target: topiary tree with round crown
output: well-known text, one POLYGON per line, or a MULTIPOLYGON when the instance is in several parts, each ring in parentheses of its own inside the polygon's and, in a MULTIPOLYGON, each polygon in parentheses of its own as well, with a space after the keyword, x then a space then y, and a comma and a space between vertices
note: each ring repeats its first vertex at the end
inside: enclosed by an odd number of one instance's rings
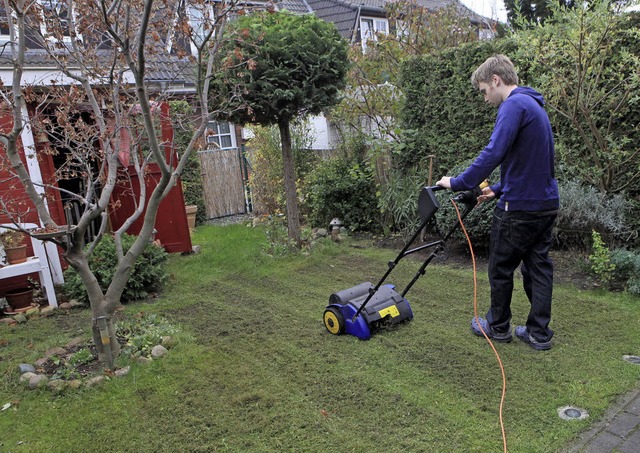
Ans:
POLYGON ((228 106, 223 119, 241 124, 252 123, 263 125, 277 124, 280 132, 282 149, 289 238, 300 244, 300 226, 295 174, 291 149, 290 122, 295 118, 311 114, 318 114, 338 102, 338 94, 345 85, 345 76, 348 68, 347 43, 341 38, 333 24, 325 22, 312 15, 296 15, 285 12, 267 12, 244 16, 229 24, 219 55, 224 56, 218 63, 221 67, 216 80, 219 98, 225 98, 228 106))

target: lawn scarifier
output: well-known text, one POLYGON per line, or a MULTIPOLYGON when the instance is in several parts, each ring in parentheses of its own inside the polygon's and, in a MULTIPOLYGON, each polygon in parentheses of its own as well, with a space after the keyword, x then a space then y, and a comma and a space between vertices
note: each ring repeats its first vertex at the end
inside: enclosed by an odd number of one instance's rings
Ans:
MULTIPOLYGON (((338 335, 345 333, 364 340, 369 339, 373 333, 381 328, 390 326, 413 319, 413 315, 410 305, 405 295, 425 271, 430 262, 443 251, 445 243, 460 225, 456 222, 442 238, 410 249, 410 248, 441 206, 433 193, 444 188, 439 186, 423 187, 419 195, 418 205, 421 222, 420 226, 393 261, 389 261, 387 271, 375 286, 368 281, 332 294, 323 315, 324 325, 331 334, 338 335), (420 267, 415 275, 402 292, 398 293, 393 284, 383 284, 398 263, 406 256, 427 249, 433 249, 420 267)), ((462 221, 476 205, 478 196, 482 193, 481 189, 486 183, 479 187, 459 193, 453 197, 453 201, 462 203, 465 207, 461 215, 462 221)))

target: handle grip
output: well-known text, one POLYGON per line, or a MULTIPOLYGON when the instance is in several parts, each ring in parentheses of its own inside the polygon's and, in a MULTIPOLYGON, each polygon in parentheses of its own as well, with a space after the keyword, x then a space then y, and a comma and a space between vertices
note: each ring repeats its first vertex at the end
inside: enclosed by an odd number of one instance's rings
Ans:
MULTIPOLYGON (((469 190, 459 192, 454 198, 455 201, 476 205, 477 201, 477 197, 482 194, 482 189, 489 186, 488 180, 484 180, 479 186, 469 190)), ((430 190, 436 192, 434 191, 444 190, 445 188, 437 185, 429 187, 430 190)))

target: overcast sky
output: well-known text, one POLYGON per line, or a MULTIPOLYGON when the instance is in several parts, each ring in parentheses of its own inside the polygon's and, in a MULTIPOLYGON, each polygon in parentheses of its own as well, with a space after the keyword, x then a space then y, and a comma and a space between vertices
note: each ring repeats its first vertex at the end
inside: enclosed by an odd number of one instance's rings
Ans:
POLYGON ((474 11, 486 17, 499 20, 502 22, 506 22, 506 10, 504 6, 503 0, 461 0, 462 3, 474 11))

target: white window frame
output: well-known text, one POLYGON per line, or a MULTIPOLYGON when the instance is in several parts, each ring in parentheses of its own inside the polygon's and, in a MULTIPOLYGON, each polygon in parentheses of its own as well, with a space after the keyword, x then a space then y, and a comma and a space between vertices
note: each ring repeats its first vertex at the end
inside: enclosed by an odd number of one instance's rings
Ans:
MULTIPOLYGON (((48 7, 54 5, 59 7, 62 6, 66 8, 70 7, 71 9, 67 13, 67 34, 64 33, 62 43, 71 43, 71 25, 68 21, 75 16, 75 10, 72 4, 70 5, 67 0, 38 0, 43 9, 48 9, 48 7), (71 17, 68 15, 71 14, 71 17)), ((47 36, 46 20, 43 10, 42 18, 41 31, 43 36, 47 36)), ((51 44, 54 40, 54 38, 48 37, 47 39, 51 44)))
MULTIPOLYGON (((205 2, 197 5, 189 4, 186 5, 186 14, 188 18, 189 24, 193 31, 193 36, 201 39, 202 40, 205 33, 203 25, 206 22, 213 26, 215 25, 215 21, 216 15, 214 7, 214 2, 205 2)), ((196 55, 198 51, 196 45, 202 43, 195 43, 190 40, 191 51, 193 55, 196 55)))
MULTIPOLYGON (((15 17, 15 13, 12 9, 11 11, 10 18, 9 17, 9 22, 7 26, 8 33, 2 33, 0 29, 0 44, 4 44, 9 42, 11 39, 11 28, 13 28, 14 34, 14 36, 17 36, 17 29, 14 24, 15 17)), ((3 19, 6 18, 6 13, 4 17, 3 19)))
POLYGON ((360 17, 360 35, 363 52, 366 52, 367 48, 367 41, 377 41, 377 35, 382 34, 387 35, 389 32, 389 23, 386 18, 366 17, 360 17))
POLYGON ((207 126, 206 140, 209 149, 230 149, 237 148, 237 144, 235 132, 235 124, 228 122, 224 122, 210 121, 207 126), (226 138, 228 139, 227 143, 224 143, 226 138), (228 130, 224 129, 228 128, 228 130))

